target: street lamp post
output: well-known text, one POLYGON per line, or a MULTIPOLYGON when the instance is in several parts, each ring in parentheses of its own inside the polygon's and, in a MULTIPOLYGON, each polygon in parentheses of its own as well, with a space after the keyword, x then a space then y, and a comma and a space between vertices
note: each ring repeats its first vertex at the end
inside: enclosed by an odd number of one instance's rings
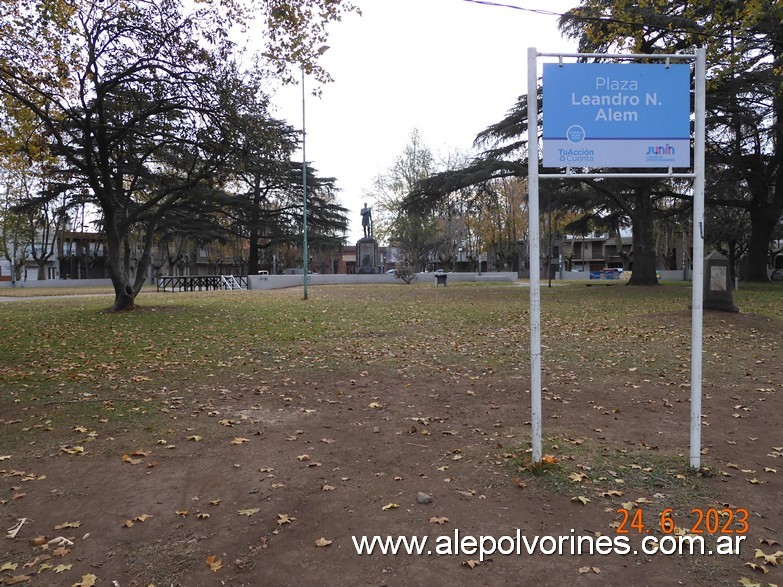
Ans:
POLYGON ((308 300, 308 251, 307 228, 308 223, 307 218, 307 174, 306 151, 306 127, 305 123, 306 119, 305 102, 305 74, 304 67, 300 65, 302 82, 302 173, 303 195, 303 287, 303 299, 308 300))
MULTIPOLYGON (((307 232, 307 173, 306 150, 306 116, 305 67, 304 63, 265 53, 263 55, 270 59, 299 64, 301 75, 302 97, 302 183, 303 189, 302 212, 302 222, 303 268, 303 299, 308 300, 308 260, 309 256, 307 232)), ((317 50, 318 55, 323 55, 324 52, 329 49, 329 45, 324 45, 317 50)))

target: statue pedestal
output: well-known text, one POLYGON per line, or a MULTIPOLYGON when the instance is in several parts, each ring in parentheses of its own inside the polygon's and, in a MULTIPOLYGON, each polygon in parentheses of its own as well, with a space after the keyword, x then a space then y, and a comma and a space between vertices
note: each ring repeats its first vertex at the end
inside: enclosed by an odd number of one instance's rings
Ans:
POLYGON ((379 265, 378 254, 378 245, 374 238, 365 237, 356 242, 356 274, 377 274, 379 265))

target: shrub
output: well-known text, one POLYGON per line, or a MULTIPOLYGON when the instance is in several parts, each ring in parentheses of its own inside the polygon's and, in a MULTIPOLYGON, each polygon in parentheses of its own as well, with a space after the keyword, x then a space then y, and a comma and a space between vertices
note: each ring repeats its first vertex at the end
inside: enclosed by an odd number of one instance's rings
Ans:
POLYGON ((400 267, 395 270, 395 278, 403 280, 406 284, 410 284, 413 281, 417 279, 417 275, 410 266, 403 266, 405 267, 400 267))

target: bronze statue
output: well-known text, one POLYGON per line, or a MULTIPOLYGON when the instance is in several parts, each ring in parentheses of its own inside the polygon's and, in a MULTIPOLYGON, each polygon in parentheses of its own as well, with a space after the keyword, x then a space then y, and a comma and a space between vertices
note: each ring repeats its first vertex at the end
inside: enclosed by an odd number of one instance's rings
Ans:
POLYGON ((362 224, 365 238, 372 237, 372 225, 371 208, 368 207, 365 201, 364 206, 360 212, 362 216, 362 224))

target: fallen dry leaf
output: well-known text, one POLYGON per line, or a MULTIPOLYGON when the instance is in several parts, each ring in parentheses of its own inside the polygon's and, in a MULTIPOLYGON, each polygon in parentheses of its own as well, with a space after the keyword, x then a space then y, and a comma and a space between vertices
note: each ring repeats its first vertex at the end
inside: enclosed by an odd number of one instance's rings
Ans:
POLYGON ((231 442, 232 445, 240 445, 249 442, 249 439, 241 437, 235 437, 231 442))
POLYGON ((278 514, 277 524, 280 525, 290 524, 294 521, 297 519, 295 517, 291 517, 287 514, 278 514))
POLYGON ((463 566, 467 566, 472 569, 481 564, 479 560, 472 559, 467 561, 463 561, 462 564, 463 566))
POLYGON ((84 448, 81 446, 73 446, 73 447, 65 445, 60 447, 61 451, 67 454, 75 455, 80 454, 78 455, 84 454, 84 448))
POLYGON ((206 563, 213 572, 217 572, 219 570, 223 567, 222 561, 214 555, 211 555, 206 558, 206 563))
POLYGON ((315 541, 315 546, 318 547, 326 547, 332 544, 334 542, 331 540, 326 539, 322 537, 316 540, 315 541))
POLYGON ((399 505, 395 503, 391 503, 391 502, 381 508, 383 509, 381 510, 386 511, 391 509, 395 509, 399 508, 399 505))
POLYGON ((751 562, 746 562, 745 565, 746 566, 754 570, 761 572, 762 574, 766 574, 769 573, 769 569, 763 565, 751 562))
POLYGON ((97 581, 97 576, 93 574, 87 574, 82 576, 81 580, 73 585, 72 587, 94 587, 97 581))
POLYGON ((583 574, 591 572, 597 574, 601 572, 599 567, 584 566, 579 568, 578 572, 580 573, 578 574, 583 574))
POLYGON ((590 499, 584 496, 576 496, 571 499, 572 502, 580 503, 583 505, 585 505, 591 501, 590 499))
POLYGON ((324 484, 321 488, 322 491, 332 491, 336 489, 336 487, 328 484, 324 484))
POLYGON ((449 519, 446 517, 432 517, 429 519, 429 523, 434 524, 442 525, 443 524, 449 522, 449 519))
POLYGON ((55 526, 54 528, 55 530, 59 530, 69 528, 77 528, 81 526, 81 522, 80 521, 76 521, 74 522, 66 522, 55 526))
POLYGON ((783 557, 783 551, 778 551, 774 553, 768 554, 764 553, 761 549, 756 549, 754 559, 763 559, 764 563, 775 566, 777 566, 779 562, 778 558, 783 557))
POLYGON ((246 509, 238 510, 239 515, 247 516, 249 517, 254 515, 260 511, 260 508, 248 508, 246 509))
POLYGON ((45 555, 40 555, 27 562, 22 566, 25 568, 32 568, 46 560, 50 560, 51 556, 44 554, 45 555))
POLYGON ((7 577, 3 579, 3 585, 13 585, 18 584, 32 580, 32 576, 28 575, 19 575, 17 576, 7 577))

